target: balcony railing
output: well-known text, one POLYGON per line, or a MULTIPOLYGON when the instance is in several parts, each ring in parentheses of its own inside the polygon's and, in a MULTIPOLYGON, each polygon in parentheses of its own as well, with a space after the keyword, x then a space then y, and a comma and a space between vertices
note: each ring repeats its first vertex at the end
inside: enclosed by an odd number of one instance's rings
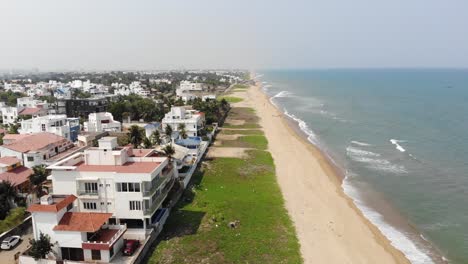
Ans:
POLYGON ((147 215, 151 215, 156 209, 160 207, 162 203, 171 189, 174 182, 174 179, 172 179, 172 183, 168 183, 164 188, 161 193, 151 205, 150 208, 146 208, 144 211, 144 214, 147 215))
POLYGON ((105 232, 111 230, 118 230, 113 236, 109 238, 104 241, 96 240, 91 240, 82 242, 82 245, 83 249, 92 249, 96 247, 94 246, 106 247, 110 248, 115 242, 115 241, 119 239, 122 234, 127 231, 127 226, 125 225, 109 225, 108 228, 109 230, 108 230, 104 229, 99 230, 102 232, 105 232))
POLYGON ((167 171, 163 171, 154 184, 150 187, 152 188, 146 191, 143 191, 143 196, 148 197, 146 196, 151 196, 155 193, 157 189, 171 179, 173 174, 173 169, 167 171))
POLYGON ((98 196, 98 190, 85 190, 81 189, 77 191, 78 195, 85 195, 94 196, 98 196))

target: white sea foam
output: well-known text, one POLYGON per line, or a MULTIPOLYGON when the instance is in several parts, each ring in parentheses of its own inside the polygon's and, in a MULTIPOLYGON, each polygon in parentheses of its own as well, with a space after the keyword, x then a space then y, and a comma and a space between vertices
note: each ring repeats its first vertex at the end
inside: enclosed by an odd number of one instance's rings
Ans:
POLYGON ((380 154, 369 151, 364 150, 360 149, 350 146, 349 145, 346 149, 347 153, 352 155, 367 156, 377 157, 381 155, 380 154))
POLYGON ((342 185, 344 192, 350 197, 351 197, 356 205, 364 215, 369 220, 390 240, 392 245, 403 253, 412 264, 425 264, 434 263, 427 253, 418 247, 408 236, 408 235, 388 224, 384 219, 382 215, 364 204, 358 190, 350 182, 351 176, 347 173, 342 185))
POLYGON ((350 146, 346 148, 348 158, 349 157, 352 161, 363 163, 368 168, 381 171, 389 172, 398 174, 407 173, 407 171, 404 166, 390 163, 392 162, 383 158, 380 158, 381 154, 372 152, 367 150, 364 150, 350 146))
POLYGON ((319 143, 317 137, 313 131, 309 128, 306 122, 292 114, 288 113, 287 109, 284 109, 284 114, 292 119, 297 122, 299 127, 307 136, 308 141, 316 145, 319 143))
POLYGON ((364 142, 356 141, 351 141, 352 144, 360 146, 371 146, 373 145, 364 142))
POLYGON ((293 95, 291 92, 287 91, 282 91, 278 93, 271 98, 280 98, 289 97, 293 95))
POLYGON ((396 148, 396 149, 402 152, 403 152, 407 151, 398 143, 404 142, 405 142, 405 141, 393 139, 390 139, 390 142, 397 147, 396 148))

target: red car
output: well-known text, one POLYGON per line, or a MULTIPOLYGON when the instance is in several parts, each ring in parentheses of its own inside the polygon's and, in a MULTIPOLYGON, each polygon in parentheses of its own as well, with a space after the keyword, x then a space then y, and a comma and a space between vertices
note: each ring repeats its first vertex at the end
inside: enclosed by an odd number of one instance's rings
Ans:
POLYGON ((139 240, 124 240, 123 256, 124 255, 129 256, 133 255, 136 250, 139 246, 140 244, 139 240))

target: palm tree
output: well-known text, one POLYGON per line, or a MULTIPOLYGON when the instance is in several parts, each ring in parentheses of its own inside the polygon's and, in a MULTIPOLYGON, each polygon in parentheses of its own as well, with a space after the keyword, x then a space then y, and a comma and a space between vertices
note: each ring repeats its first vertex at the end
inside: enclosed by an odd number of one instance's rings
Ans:
POLYGON ((4 181, 0 183, 0 192, 1 194, 5 199, 8 203, 9 207, 13 207, 15 199, 18 197, 17 192, 13 184, 9 181, 4 181))
POLYGON ((34 187, 36 190, 38 195, 40 196, 41 194, 42 188, 42 184, 47 178, 47 173, 46 169, 44 165, 37 165, 32 168, 33 170, 33 174, 29 176, 30 182, 34 187))
POLYGON ((166 125, 165 129, 165 133, 167 137, 169 137, 170 140, 173 131, 172 127, 170 125, 166 125))
POLYGON ((153 145, 152 141, 147 137, 144 137, 143 142, 144 148, 148 149, 152 147, 153 145))
POLYGON ((169 161, 172 161, 172 158, 175 153, 175 148, 171 145, 167 145, 162 149, 165 154, 169 159, 169 161))
POLYGON ((136 125, 132 125, 127 135, 128 135, 129 141, 134 147, 135 148, 139 147, 141 145, 143 138, 143 129, 136 125))
POLYGON ((186 127, 185 124, 180 124, 179 127, 180 133, 183 139, 186 139, 188 136, 186 131, 186 127))
POLYGON ((160 145, 161 143, 161 138, 159 130, 157 130, 153 132, 150 137, 151 137, 151 139, 153 143, 153 145, 160 145))

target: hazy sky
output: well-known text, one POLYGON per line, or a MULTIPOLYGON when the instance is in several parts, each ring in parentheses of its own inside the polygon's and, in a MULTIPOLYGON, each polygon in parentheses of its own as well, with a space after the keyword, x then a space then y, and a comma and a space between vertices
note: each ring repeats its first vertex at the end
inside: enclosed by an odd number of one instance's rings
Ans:
POLYGON ((468 67, 468 0, 290 0, 286 1, 278 0, 128 0, 0 0, 0 69, 37 67, 42 70, 77 69, 154 69, 183 68, 312 68, 347 67, 468 67))

